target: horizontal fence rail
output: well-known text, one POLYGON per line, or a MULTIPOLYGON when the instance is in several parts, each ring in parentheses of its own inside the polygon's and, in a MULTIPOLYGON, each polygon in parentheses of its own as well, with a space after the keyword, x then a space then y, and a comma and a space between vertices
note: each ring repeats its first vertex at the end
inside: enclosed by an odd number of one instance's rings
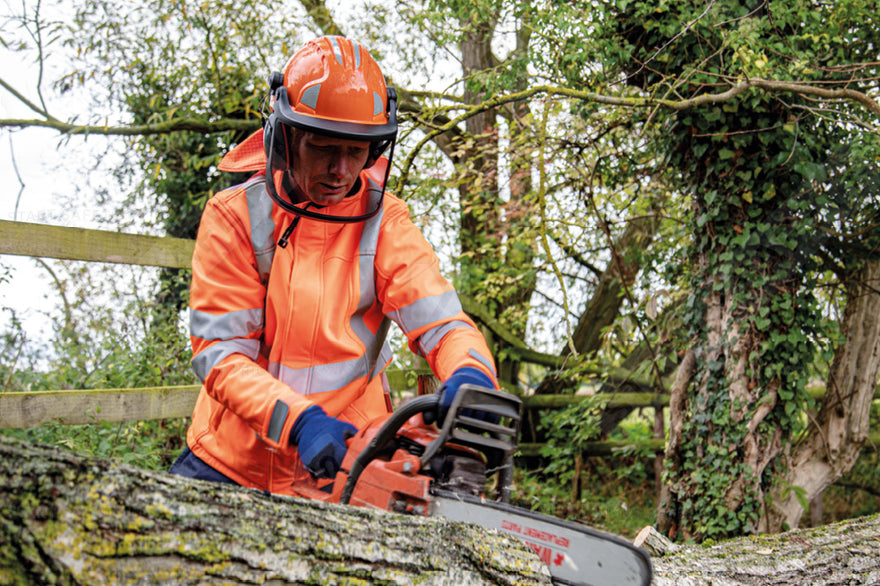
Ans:
MULTIPOLYGON (((173 387, 152 387, 124 389, 34 391, 0 393, 0 429, 19 429, 52 423, 68 425, 107 422, 111 423, 189 417, 200 389, 200 385, 185 385, 173 387)), ((636 453, 646 455, 662 453, 665 449, 665 439, 617 439, 586 442, 580 447, 584 456, 609 456, 636 453)), ((610 396, 605 406, 662 408, 669 398, 658 394, 646 398, 646 393, 623 393, 610 396)), ((526 408, 551 408, 583 402, 591 396, 525 396, 523 400, 526 408)), ((390 384, 393 390, 414 390, 417 385, 411 382, 421 371, 388 370, 390 384)), ((525 457, 540 457, 545 443, 519 443, 519 455, 525 457)), ((868 445, 880 445, 880 431, 869 434, 868 445)))
MULTIPOLYGON (((68 424, 84 424, 100 422, 120 422, 189 417, 200 389, 199 385, 125 389, 59 390, 24 392, 0 392, 0 429, 19 429, 51 423, 68 424)), ((183 269, 190 269, 195 240, 132 234, 109 231, 0 220, 0 254, 183 269)), ((669 395, 657 392, 616 392, 593 395, 538 395, 522 397, 526 410, 558 409, 599 399, 605 408, 666 408, 669 404, 669 395)), ((586 442, 583 454, 608 455, 638 450, 657 454, 664 450, 665 440, 655 439, 586 442)), ((428 370, 391 370, 387 373, 392 390, 402 392, 420 390, 428 370)), ((652 387, 648 382, 630 379, 627 372, 608 371, 602 373, 609 383, 647 391, 652 387)), ((519 354, 523 361, 546 364, 548 357, 520 347, 519 354)), ((539 456, 543 445, 524 443, 518 447, 522 456, 539 456)), ((823 385, 812 385, 807 390, 817 400, 822 400, 825 391, 823 385)), ((870 445, 880 444, 880 432, 869 435, 870 445)), ((880 396, 879 388, 874 397, 880 396)))
MULTIPOLYGON (((182 385, 178 386, 82 390, 53 390, 18 392, 0 392, 0 429, 16 429, 34 427, 48 423, 68 424, 72 425, 95 423, 102 421, 110 423, 186 417, 191 416, 201 385, 182 385)), ((418 369, 406 370, 393 369, 386 372, 391 389, 398 392, 415 391, 419 386, 419 377, 427 375, 431 371, 418 369)))
POLYGON ((71 424, 84 424, 102 421, 117 422, 162 419, 191 416, 200 385, 170 387, 149 387, 129 389, 63 390, 0 393, 0 429, 12 429, 34 427, 48 423, 71 424))
POLYGON ((113 263, 189 269, 195 241, 187 239, 131 234, 91 229, 75 228, 0 220, 0 254, 113 263))

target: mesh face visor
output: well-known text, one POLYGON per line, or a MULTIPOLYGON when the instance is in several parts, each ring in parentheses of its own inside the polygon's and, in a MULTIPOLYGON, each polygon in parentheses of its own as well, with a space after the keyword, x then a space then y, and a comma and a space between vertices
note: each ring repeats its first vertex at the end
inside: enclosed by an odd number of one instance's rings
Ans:
POLYGON ((335 120, 305 115, 294 111, 289 104, 287 89, 282 85, 272 88, 273 110, 264 128, 264 137, 267 155, 266 162, 266 185, 270 196, 283 209, 295 214, 323 221, 339 223, 360 222, 374 216, 381 210, 382 197, 374 210, 367 210, 365 214, 356 216, 339 216, 324 214, 294 205, 293 193, 294 181, 289 170, 291 166, 291 143, 294 128, 334 138, 371 142, 370 153, 366 167, 372 165, 386 149, 390 147, 387 166, 382 186, 383 193, 387 184, 398 126, 396 116, 397 97, 394 88, 388 88, 387 111, 388 122, 381 124, 367 124, 335 120))

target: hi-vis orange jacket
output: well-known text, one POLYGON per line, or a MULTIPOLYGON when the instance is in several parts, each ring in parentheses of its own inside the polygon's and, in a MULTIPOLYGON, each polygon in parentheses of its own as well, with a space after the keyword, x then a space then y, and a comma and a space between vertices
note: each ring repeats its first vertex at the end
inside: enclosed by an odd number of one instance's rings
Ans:
POLYGON ((410 349, 426 358, 434 373, 443 381, 463 365, 479 368, 495 379, 495 367, 483 337, 463 311, 453 286, 441 276, 436 255, 411 220, 405 203, 385 193, 366 170, 361 175, 361 190, 337 205, 322 209, 322 213, 355 216, 374 208, 377 197, 385 197, 383 211, 365 222, 337 224, 302 218, 284 248, 275 245, 294 217, 272 203, 261 174, 210 199, 202 217, 192 262, 191 311, 191 337, 194 369, 203 382, 187 435, 188 446, 200 458, 241 485, 277 493, 290 493, 291 484, 314 482, 287 442, 296 417, 313 404, 358 427, 388 412, 384 371, 392 356, 384 338, 391 319, 407 336, 410 349))

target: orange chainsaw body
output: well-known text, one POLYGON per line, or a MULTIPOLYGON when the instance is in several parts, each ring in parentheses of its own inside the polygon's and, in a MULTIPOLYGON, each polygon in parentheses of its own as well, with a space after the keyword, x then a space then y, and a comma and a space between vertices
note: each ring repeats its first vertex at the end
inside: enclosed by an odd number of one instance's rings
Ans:
POLYGON ((335 478, 310 485, 293 485, 294 493, 301 497, 421 516, 437 515, 453 521, 471 523, 512 535, 533 548, 547 565, 555 583, 584 586, 649 586, 653 577, 650 556, 624 539, 569 522, 510 506, 514 452, 519 431, 522 402, 517 398, 504 392, 463 384, 446 413, 441 417, 438 410, 439 400, 436 395, 419 396, 401 405, 395 412, 371 422, 348 441, 348 451, 335 478), (443 422, 439 427, 425 423, 424 413, 432 413, 443 422), (489 476, 494 476, 494 489, 487 490, 489 476))
MULTIPOLYGON (((404 408, 376 419, 364 427, 348 441, 347 453, 335 478, 311 485, 294 485, 293 490, 297 496, 329 502, 348 504, 407 514, 429 515, 432 486, 442 486, 448 489, 479 496, 486 481, 487 460, 485 440, 472 433, 455 431, 461 426, 461 418, 448 417, 449 421, 440 428, 425 423, 422 411, 416 411, 408 418, 404 408), (390 424, 394 432, 383 436, 390 424)), ((518 400, 509 398, 498 392, 482 389, 479 395, 484 399, 477 407, 488 410, 499 408, 490 401, 497 396, 504 410, 500 411, 511 419, 518 416, 518 400), (507 405, 512 400, 517 401, 515 408, 507 405)), ((504 454, 511 458, 516 443, 504 444, 504 454)), ((515 429, 507 432, 515 439, 515 429)), ((487 425, 483 422, 471 421, 476 425, 487 425)), ((426 401, 427 397, 420 397, 418 401, 426 401)))
MULTIPOLYGON (((362 471, 350 496, 349 504, 409 514, 428 515, 429 489, 434 477, 423 472, 419 457, 407 450, 398 448, 389 454, 372 460, 362 471)), ((320 488, 309 486, 295 486, 294 491, 300 496, 330 502, 340 502, 349 474, 357 458, 370 444, 388 416, 374 420, 348 441, 348 450, 337 475, 332 483, 320 488)), ((404 437, 414 445, 425 447, 439 436, 438 431, 423 422, 421 415, 415 415, 406 422, 397 433, 398 437, 404 437)), ((473 452, 473 457, 480 458, 480 454, 473 452)))

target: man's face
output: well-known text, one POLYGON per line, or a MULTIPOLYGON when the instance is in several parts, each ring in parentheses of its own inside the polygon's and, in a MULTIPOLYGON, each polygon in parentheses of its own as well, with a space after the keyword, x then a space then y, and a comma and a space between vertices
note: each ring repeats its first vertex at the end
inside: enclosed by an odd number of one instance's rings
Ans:
POLYGON ((292 156, 290 170, 296 184, 295 197, 297 203, 308 201, 324 206, 332 205, 340 202, 352 189, 369 156, 370 142, 327 137, 306 131, 293 133, 292 156))

